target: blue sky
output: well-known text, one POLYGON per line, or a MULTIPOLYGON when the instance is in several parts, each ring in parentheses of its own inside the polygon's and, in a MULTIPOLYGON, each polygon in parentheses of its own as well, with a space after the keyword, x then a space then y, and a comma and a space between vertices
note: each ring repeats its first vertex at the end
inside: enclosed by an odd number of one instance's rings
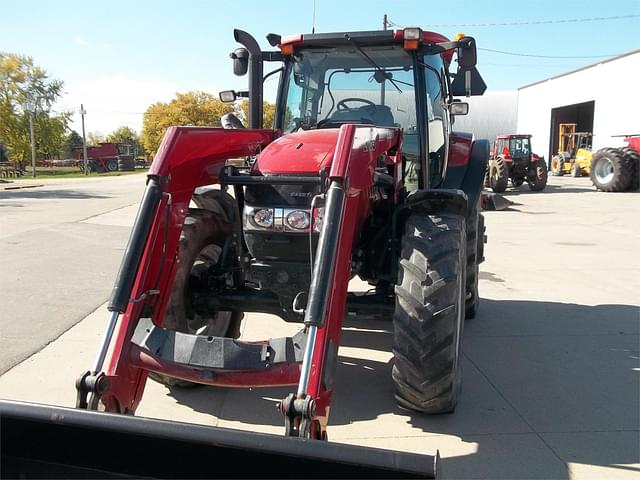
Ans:
MULTIPOLYGON (((241 28, 253 34, 266 50, 265 34, 272 32, 289 34, 310 32, 312 24, 314 0, 266 2, 247 0, 120 1, 74 1, 68 0, 19 2, 3 0, 0 51, 28 54, 53 77, 64 81, 67 93, 57 108, 76 108, 81 101, 87 110, 87 130, 108 133, 122 123, 140 129, 142 113, 151 102, 170 100, 175 92, 199 89, 215 93, 221 89, 245 87, 247 80, 233 76, 228 54, 236 45, 232 36, 232 28, 241 28)), ((575 0, 503 1, 469 1, 397 0, 375 1, 315 0, 316 32, 380 29, 384 13, 398 26, 418 26, 452 36, 461 31, 476 38, 479 48, 535 55, 582 57, 620 54, 640 47, 640 16, 625 19, 543 24, 469 26, 468 25, 578 19, 632 15, 640 15, 640 0, 579 1, 575 0)), ((479 69, 491 90, 509 90, 598 61, 603 58, 545 58, 505 55, 481 50, 478 55, 479 69)))

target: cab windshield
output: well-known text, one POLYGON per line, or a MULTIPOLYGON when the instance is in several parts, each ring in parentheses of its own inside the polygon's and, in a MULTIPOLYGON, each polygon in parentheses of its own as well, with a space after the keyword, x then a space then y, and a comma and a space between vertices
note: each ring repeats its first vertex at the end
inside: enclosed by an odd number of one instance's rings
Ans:
POLYGON ((530 143, 529 138, 511 138, 509 144, 509 151, 510 155, 514 158, 524 158, 529 156, 530 150, 530 143))
POLYGON ((401 127, 408 131, 415 131, 416 121, 413 61, 411 54, 397 46, 362 47, 366 56, 353 45, 323 49, 304 49, 297 52, 288 71, 286 94, 286 108, 283 126, 286 133, 301 129, 334 128, 346 123, 361 123, 387 127, 401 127))

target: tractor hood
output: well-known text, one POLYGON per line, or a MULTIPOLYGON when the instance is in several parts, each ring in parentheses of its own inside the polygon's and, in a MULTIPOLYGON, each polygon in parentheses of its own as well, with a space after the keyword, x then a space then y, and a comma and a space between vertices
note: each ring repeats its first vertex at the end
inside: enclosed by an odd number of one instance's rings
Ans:
POLYGON ((317 174, 322 169, 331 165, 338 137, 339 129, 322 129, 292 133, 279 138, 272 142, 262 151, 253 167, 253 173, 270 174, 317 174))

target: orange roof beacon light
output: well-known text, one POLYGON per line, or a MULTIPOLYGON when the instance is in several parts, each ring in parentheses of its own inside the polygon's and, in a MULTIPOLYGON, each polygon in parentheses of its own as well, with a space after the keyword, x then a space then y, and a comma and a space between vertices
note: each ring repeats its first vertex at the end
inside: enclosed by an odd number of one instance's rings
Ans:
POLYGON ((420 42, 422 38, 422 30, 419 28, 405 28, 403 32, 404 40, 404 49, 410 50, 414 50, 418 49, 420 42))
POLYGON ((464 33, 460 32, 454 36, 454 41, 458 41, 466 36, 464 33))

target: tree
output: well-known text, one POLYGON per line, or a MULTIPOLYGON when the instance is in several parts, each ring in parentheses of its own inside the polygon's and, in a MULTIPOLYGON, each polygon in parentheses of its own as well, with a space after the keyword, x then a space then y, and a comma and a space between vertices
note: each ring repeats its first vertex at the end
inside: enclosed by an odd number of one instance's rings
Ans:
POLYGON ((185 93, 177 93, 175 98, 168 103, 158 102, 148 107, 144 114, 141 141, 147 152, 152 153, 156 152, 167 129, 171 126, 183 126, 187 125, 220 127, 220 117, 227 113, 234 112, 234 106, 220 101, 216 96, 200 91, 193 91, 185 93))
MULTIPOLYGON (((265 101, 263 103, 263 128, 273 128, 275 116, 275 104, 265 101)), ((245 120, 245 126, 249 116, 249 104, 248 100, 244 100, 244 101, 240 103, 240 110, 245 120)))
POLYGON ((68 112, 52 115, 51 108, 61 95, 63 85, 62 81, 49 79, 45 70, 35 65, 31 57, 16 54, 0 52, 0 140, 6 143, 11 157, 21 162, 27 161, 31 155, 29 124, 29 113, 26 108, 29 104, 34 117, 34 132, 36 140, 37 155, 48 157, 56 155, 61 147, 70 116, 68 112))
POLYGON ((139 136, 135 130, 125 125, 118 128, 106 137, 106 141, 109 142, 120 143, 124 144, 131 145, 136 155, 141 155, 145 153, 144 148, 141 143, 139 136))
POLYGON ((100 132, 98 131, 88 132, 86 139, 87 143, 87 145, 92 146, 96 146, 100 143, 102 143, 106 141, 105 136, 100 132))
POLYGON ((64 140, 60 154, 61 157, 66 159, 70 158, 74 158, 74 150, 81 148, 83 144, 82 137, 75 130, 71 130, 66 136, 64 140))

